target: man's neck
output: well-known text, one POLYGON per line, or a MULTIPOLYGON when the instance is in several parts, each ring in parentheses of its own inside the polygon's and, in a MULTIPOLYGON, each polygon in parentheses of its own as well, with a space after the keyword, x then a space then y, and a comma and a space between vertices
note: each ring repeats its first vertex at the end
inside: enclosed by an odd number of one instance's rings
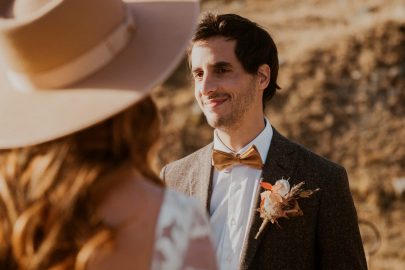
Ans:
POLYGON ((244 125, 239 125, 234 127, 224 128, 217 128, 217 134, 220 140, 230 149, 235 152, 239 151, 241 149, 258 136, 262 132, 265 127, 264 115, 255 119, 251 119, 251 121, 246 121, 244 125))

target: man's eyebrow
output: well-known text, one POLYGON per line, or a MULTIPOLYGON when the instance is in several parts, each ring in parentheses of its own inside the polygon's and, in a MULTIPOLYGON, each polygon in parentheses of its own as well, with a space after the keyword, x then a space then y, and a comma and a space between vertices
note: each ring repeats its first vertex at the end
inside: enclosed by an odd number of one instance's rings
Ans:
MULTIPOLYGON (((221 61, 217 62, 212 65, 210 65, 211 67, 215 69, 220 68, 228 68, 232 67, 232 64, 228 62, 224 61, 221 61)), ((191 72, 194 73, 199 71, 203 68, 199 67, 194 67, 196 68, 192 68, 191 72)))
POLYGON ((232 67, 231 63, 223 61, 219 61, 221 62, 217 62, 212 66, 215 68, 228 68, 232 67))

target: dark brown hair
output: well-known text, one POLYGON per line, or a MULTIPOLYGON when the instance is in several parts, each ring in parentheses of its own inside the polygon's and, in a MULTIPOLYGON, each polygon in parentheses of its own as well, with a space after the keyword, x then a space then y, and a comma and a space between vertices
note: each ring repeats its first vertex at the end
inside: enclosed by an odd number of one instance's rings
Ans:
POLYGON ((113 242, 114 230, 103 223, 95 213, 98 205, 107 195, 112 186, 117 185, 120 180, 104 177, 124 164, 129 164, 151 181, 159 185, 163 184, 150 168, 149 153, 159 136, 159 125, 157 109, 151 98, 147 97, 135 105, 116 115, 96 125, 56 140, 33 146, 16 149, 0 150, 0 268, 5 270, 18 269, 36 270, 43 269, 84 269, 93 251, 101 245, 113 242))
POLYGON ((247 19, 235 14, 229 14, 215 15, 211 13, 207 13, 203 17, 198 25, 192 40, 193 43, 213 37, 220 36, 236 41, 235 53, 237 58, 242 65, 245 71, 251 74, 257 74, 258 68, 263 64, 268 64, 270 68, 270 81, 268 86, 265 90, 263 96, 263 107, 274 95, 276 90, 281 88, 277 84, 277 79, 279 66, 278 59, 278 54, 276 46, 270 34, 259 25, 247 19))

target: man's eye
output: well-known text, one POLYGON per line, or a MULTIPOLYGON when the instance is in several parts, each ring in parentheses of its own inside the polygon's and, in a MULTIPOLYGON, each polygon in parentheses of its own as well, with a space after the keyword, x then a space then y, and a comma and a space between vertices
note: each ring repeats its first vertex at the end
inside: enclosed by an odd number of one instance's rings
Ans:
POLYGON ((226 73, 228 70, 224 68, 219 68, 215 71, 219 74, 226 73))

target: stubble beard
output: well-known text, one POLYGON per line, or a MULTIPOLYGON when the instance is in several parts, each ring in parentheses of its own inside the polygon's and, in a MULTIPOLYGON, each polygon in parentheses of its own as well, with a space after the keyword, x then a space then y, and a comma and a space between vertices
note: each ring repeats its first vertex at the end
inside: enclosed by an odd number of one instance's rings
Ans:
POLYGON ((239 128, 242 123, 240 121, 249 110, 252 109, 254 98, 255 100, 255 93, 251 86, 244 92, 237 96, 235 96, 233 102, 229 111, 227 114, 219 116, 215 116, 210 113, 203 110, 207 120, 208 124, 215 129, 226 131, 234 130, 239 128))

